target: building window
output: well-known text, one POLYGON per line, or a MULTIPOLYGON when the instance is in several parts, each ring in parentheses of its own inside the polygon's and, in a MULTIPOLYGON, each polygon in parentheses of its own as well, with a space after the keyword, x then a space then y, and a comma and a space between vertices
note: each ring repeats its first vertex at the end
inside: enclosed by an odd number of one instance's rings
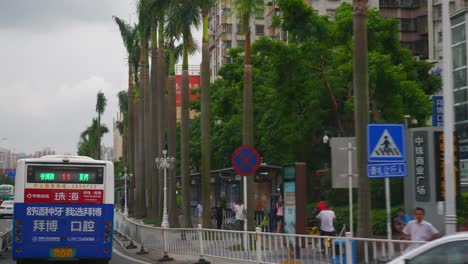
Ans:
POLYGON ((240 47, 244 47, 245 45, 245 41, 243 40, 238 40, 237 42, 237 46, 240 47))
POLYGON ((453 56, 452 61, 453 59, 453 68, 456 69, 466 66, 466 57, 467 59, 466 52, 466 46, 465 44, 461 44, 452 48, 453 56))
POLYGON ((467 102, 468 100, 468 90, 467 88, 463 88, 465 89, 455 91, 454 94, 454 102, 455 104, 467 102))
POLYGON ((327 9, 326 12, 326 16, 327 16, 333 19, 335 18, 336 10, 332 9, 327 9))
POLYGON ((442 32, 438 32, 438 42, 441 43, 442 43, 443 39, 443 33, 442 32))
POLYGON ((240 34, 241 34, 241 25, 239 24, 237 24, 237 32, 235 33, 240 34))
POLYGON ((460 122, 468 120, 468 104, 465 103, 465 104, 455 106, 455 122, 460 122))
POLYGON ((462 24, 453 28, 452 29, 452 44, 456 44, 465 41, 465 24, 462 24))
POLYGON ((227 33, 232 33, 232 24, 225 24, 224 27, 224 32, 227 33))
POLYGON ((263 35, 265 34, 264 29, 264 25, 255 25, 256 36, 257 35, 263 35))
POLYGON ((466 68, 462 68, 453 72, 453 75, 454 89, 459 89, 459 88, 467 86, 467 75, 466 68))
POLYGON ((400 28, 401 32, 416 32, 417 30, 417 24, 415 19, 411 19, 403 18, 400 21, 400 28))
POLYGON ((228 49, 232 47, 232 41, 226 41, 222 43, 223 47, 224 48, 228 49))

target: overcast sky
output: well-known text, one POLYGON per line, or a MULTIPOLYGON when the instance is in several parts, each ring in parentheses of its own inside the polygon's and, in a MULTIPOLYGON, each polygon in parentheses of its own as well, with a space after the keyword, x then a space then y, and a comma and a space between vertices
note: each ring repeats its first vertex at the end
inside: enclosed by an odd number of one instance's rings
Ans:
MULTIPOLYGON (((0 146, 19 152, 31 153, 48 146, 60 153, 76 153, 79 135, 91 122, 92 118, 96 116, 95 109, 96 93, 101 89, 109 101, 102 121, 112 130, 112 123, 118 110, 117 92, 127 88, 127 74, 126 53, 117 27, 111 16, 115 15, 136 22, 135 7, 135 0, 0 0, 0 83, 0 146)), ((103 143, 107 146, 113 146, 113 132, 104 136, 103 143)), ((190 63, 199 64, 200 56, 196 55, 190 63)))

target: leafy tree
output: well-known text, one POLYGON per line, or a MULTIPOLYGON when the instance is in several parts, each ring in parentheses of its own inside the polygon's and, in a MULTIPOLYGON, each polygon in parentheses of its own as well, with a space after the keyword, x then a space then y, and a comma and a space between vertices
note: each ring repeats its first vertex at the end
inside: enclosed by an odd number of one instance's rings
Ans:
MULTIPOLYGON (((335 22, 316 15, 310 10, 300 10, 309 7, 299 5, 302 0, 279 1, 283 12, 282 25, 289 32, 290 40, 286 43, 263 38, 255 42, 252 48, 252 58, 254 117, 254 132, 255 145, 267 163, 284 164, 295 161, 307 161, 309 171, 329 166, 329 151, 323 144, 321 139, 326 131, 333 136, 352 136, 354 131, 352 74, 352 6, 344 3, 337 11, 335 22)), ((398 30, 396 20, 381 17, 377 10, 370 9, 369 14, 369 52, 369 81, 372 122, 403 122, 405 113, 417 117, 418 120, 426 120, 430 115, 431 103, 428 96, 440 88, 440 79, 428 73, 429 63, 422 61, 415 61, 406 49, 400 47, 398 39, 398 30)), ((242 123, 242 104, 244 61, 241 48, 233 48, 229 51, 233 63, 225 64, 218 73, 222 78, 215 81, 211 87, 212 144, 216 146, 212 154, 214 168, 230 167, 229 158, 234 149, 242 143, 242 135, 238 128, 242 123)), ((192 138, 196 138, 199 133, 197 127, 191 127, 192 138)), ((191 152, 191 157, 196 159, 200 156, 195 152, 191 152)), ((192 139, 192 145, 197 146, 200 142, 192 139)))

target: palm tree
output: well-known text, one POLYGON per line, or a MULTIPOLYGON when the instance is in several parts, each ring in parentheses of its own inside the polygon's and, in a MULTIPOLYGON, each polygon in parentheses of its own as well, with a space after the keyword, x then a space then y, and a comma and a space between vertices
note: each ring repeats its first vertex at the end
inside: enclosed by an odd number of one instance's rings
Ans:
MULTIPOLYGON (((97 130, 98 128, 98 136, 100 133, 101 115, 104 113, 106 105, 107 105, 107 100, 103 92, 101 91, 99 91, 97 95, 96 110, 96 111, 98 114, 98 120, 97 118, 98 125, 97 130)), ((96 157, 97 159, 101 159, 101 137, 98 137, 97 146, 97 150, 96 157)))
MULTIPOLYGON (((165 35, 164 37, 165 16, 170 4, 170 0, 151 0, 150 8, 152 17, 152 65, 151 69, 152 75, 152 88, 154 96, 152 106, 154 107, 153 112, 155 123, 153 126, 153 131, 155 132, 156 140, 155 145, 154 143, 153 157, 157 157, 162 155, 162 151, 165 146, 164 137, 165 139, 165 128, 164 111, 166 79, 167 79, 165 53, 165 35)), ((159 202, 159 209, 161 210, 163 206, 163 193, 162 189, 163 183, 163 177, 158 177, 159 181, 157 183, 159 186, 158 192, 154 194, 153 202, 159 202), (159 193, 159 197, 155 195, 159 193)), ((159 171, 154 167, 158 175, 163 173, 159 171)), ((158 217, 160 217, 162 212, 158 211, 158 217)))
POLYGON ((137 159, 136 169, 135 173, 142 175, 144 189, 142 193, 136 195, 142 195, 142 201, 147 201, 146 207, 147 213, 145 214, 150 215, 152 210, 152 200, 145 197, 151 194, 152 188, 150 175, 146 169, 145 164, 153 162, 150 155, 146 155, 148 148, 147 139, 150 135, 147 129, 149 120, 149 110, 146 96, 148 95, 149 83, 149 76, 147 67, 148 59, 148 39, 150 31, 150 18, 148 10, 148 1, 141 0, 138 4, 139 26, 138 24, 140 40, 140 54, 139 67, 140 73, 139 96, 139 137, 137 159))
POLYGON ((80 135, 80 140, 78 144, 78 151, 77 151, 79 155, 87 156, 96 158, 97 149, 99 145, 97 143, 99 142, 103 135, 109 132, 107 126, 100 124, 97 118, 93 118, 92 124, 83 131, 80 135))
MULTIPOLYGON (((214 0, 199 0, 199 2, 202 18, 202 25, 203 29, 202 34, 202 51, 201 74, 201 175, 202 197, 202 203, 205 208, 211 208, 210 194, 211 194, 211 152, 210 121, 210 92, 209 88, 210 84, 210 55, 209 46, 208 23, 208 16, 210 10, 214 4, 214 0)), ((203 210, 203 223, 211 223, 211 210, 203 210)))
MULTIPOLYGON (((176 99, 175 63, 181 55, 182 45, 175 47, 175 42, 180 36, 178 25, 173 24, 174 20, 169 20, 165 29, 166 43, 167 41, 166 55, 168 63, 168 93, 167 104, 165 104, 166 111, 167 125, 168 155, 175 158, 177 154, 177 132, 176 99)), ((169 222, 172 227, 179 227, 180 225, 176 207, 177 207, 176 200, 176 170, 174 169, 169 171, 168 184, 168 193, 169 222)), ((172 8, 172 4, 171 6, 168 8, 172 8)))
POLYGON ((200 12, 198 4, 194 1, 172 1, 173 5, 171 9, 171 14, 168 15, 170 22, 178 28, 182 36, 183 44, 182 84, 182 88, 181 131, 181 176, 182 180, 183 212, 183 219, 182 226, 187 227, 191 226, 190 219, 190 185, 189 156, 189 124, 190 120, 189 111, 189 93, 188 70, 188 54, 193 51, 195 44, 191 32, 191 27, 193 26, 198 27, 200 23, 200 12))
MULTIPOLYGON (((251 52, 251 41, 250 20, 259 10, 263 10, 264 6, 264 0, 231 0, 233 7, 233 12, 237 15, 240 20, 241 31, 245 38, 244 76, 243 99, 243 145, 254 146, 253 111, 253 98, 252 75, 251 52)), ((248 201, 246 201, 247 209, 248 229, 252 231, 254 230, 254 177, 248 177, 247 182, 247 196, 248 201)))
MULTIPOLYGON (((138 81, 138 64, 140 52, 139 45, 138 27, 129 25, 128 23, 117 17, 113 17, 119 28, 122 39, 127 52, 128 68, 128 103, 127 118, 128 122, 127 145, 128 154, 127 155, 128 159, 127 161, 130 172, 135 173, 135 156, 137 144, 136 137, 137 133, 136 126, 138 126, 138 121, 135 121, 136 108, 135 103, 135 91, 134 86, 138 81)), ((136 186, 136 193, 141 194, 143 185, 134 184, 139 179, 140 175, 132 177, 129 189, 130 191, 129 195, 130 199, 129 213, 132 214, 137 207, 141 210, 136 215, 142 216, 141 209, 145 207, 141 205, 144 201, 134 196, 133 191, 136 186)))

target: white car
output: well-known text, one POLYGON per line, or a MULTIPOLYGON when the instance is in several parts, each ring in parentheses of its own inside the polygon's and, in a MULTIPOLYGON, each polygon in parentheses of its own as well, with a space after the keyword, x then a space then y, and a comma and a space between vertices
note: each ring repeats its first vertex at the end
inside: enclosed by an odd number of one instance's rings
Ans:
POLYGON ((420 246, 387 263, 388 264, 440 264, 444 263, 457 264, 464 264, 468 263, 468 232, 462 232, 453 235, 445 236, 420 246))
POLYGON ((0 218, 2 218, 5 216, 13 216, 13 214, 14 200, 6 200, 2 202, 0 206, 0 218))

